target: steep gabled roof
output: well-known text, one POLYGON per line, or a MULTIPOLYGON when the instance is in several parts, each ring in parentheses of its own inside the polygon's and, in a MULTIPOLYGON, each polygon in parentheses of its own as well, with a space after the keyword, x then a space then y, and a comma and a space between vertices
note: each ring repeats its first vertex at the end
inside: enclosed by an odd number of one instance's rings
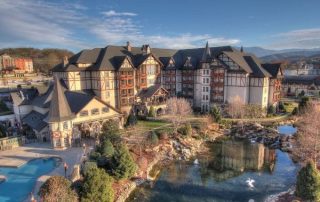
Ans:
POLYGON ((126 57, 136 69, 150 56, 153 56, 156 60, 166 68, 171 58, 175 61, 175 66, 170 68, 181 69, 181 70, 188 69, 194 69, 201 68, 201 62, 210 62, 215 58, 222 54, 226 55, 237 64, 246 72, 254 76, 261 77, 270 76, 270 73, 263 68, 259 59, 254 56, 237 50, 229 46, 216 47, 210 48, 208 42, 205 48, 182 49, 178 50, 170 49, 152 48, 150 54, 144 54, 140 47, 131 47, 130 51, 124 46, 108 46, 104 48, 97 48, 90 50, 84 50, 76 54, 69 59, 69 63, 66 65, 61 64, 56 66, 52 71, 98 71, 102 70, 117 71, 125 59, 126 57), (89 66, 78 68, 76 64, 81 63, 89 64, 89 66), (185 64, 189 57, 190 67, 186 67, 185 64))
POLYGON ((143 98, 148 98, 152 97, 155 93, 161 89, 168 93, 168 91, 160 85, 154 85, 152 86, 148 87, 150 88, 143 89, 143 90, 139 92, 138 97, 143 98))
POLYGON ((271 76, 261 65, 257 58, 251 55, 247 55, 243 56, 245 60, 249 66, 251 68, 252 72, 251 74, 255 77, 261 77, 259 78, 267 77, 271 77, 271 76))
POLYGON ((48 125, 44 120, 46 116, 46 114, 42 114, 38 112, 33 110, 22 119, 22 122, 26 124, 32 128, 33 129, 39 132, 48 125))
POLYGON ((59 122, 69 120, 73 118, 74 116, 74 114, 72 113, 67 100, 65 94, 66 89, 62 87, 60 80, 55 77, 54 78, 54 85, 52 97, 50 104, 48 119, 48 122, 59 122))
POLYGON ((223 51, 223 54, 227 55, 230 59, 241 67, 244 71, 248 73, 252 73, 252 70, 246 61, 243 56, 245 56, 240 52, 235 52, 223 51))
POLYGON ((282 64, 280 63, 266 63, 261 66, 265 69, 271 74, 272 78, 281 78, 283 77, 282 68, 282 64))
POLYGON ((49 108, 52 97, 54 84, 53 86, 53 84, 51 84, 46 92, 42 95, 38 96, 34 99, 33 98, 32 105, 42 108, 49 108))

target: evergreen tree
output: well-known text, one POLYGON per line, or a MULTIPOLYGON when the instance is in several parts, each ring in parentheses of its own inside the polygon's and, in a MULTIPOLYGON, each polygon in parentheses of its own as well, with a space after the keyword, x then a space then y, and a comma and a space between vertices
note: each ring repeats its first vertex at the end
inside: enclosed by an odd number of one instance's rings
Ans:
POLYGON ((77 196, 75 192, 71 188, 71 182, 65 178, 61 176, 51 176, 40 188, 39 193, 38 193, 41 199, 41 201, 53 201, 62 202, 66 201, 75 202, 77 201, 77 196))
POLYGON ((89 161, 85 162, 85 163, 82 168, 82 173, 84 176, 88 175, 89 171, 90 173, 92 169, 94 169, 99 168, 97 167, 97 163, 92 161, 89 161))
POLYGON ((272 115, 275 114, 276 111, 274 106, 272 105, 271 104, 268 108, 267 113, 272 115))
POLYGON ((106 157, 109 158, 113 156, 114 154, 114 148, 110 140, 109 139, 105 139, 107 140, 104 140, 104 142, 102 142, 100 150, 101 155, 106 157))
POLYGON ((125 179, 130 178, 135 174, 137 167, 132 157, 129 152, 129 151, 125 145, 120 145, 117 149, 113 157, 112 162, 112 173, 115 177, 117 179, 125 179))
POLYGON ((81 201, 84 202, 90 202, 94 201, 105 202, 113 202, 114 198, 114 192, 112 187, 113 179, 102 169, 97 168, 93 168, 85 175, 84 180, 84 182, 82 190, 82 194, 81 201))
POLYGON ((154 108, 152 105, 149 110, 148 117, 156 117, 156 113, 154 108))
POLYGON ((109 120, 104 123, 102 128, 102 132, 100 136, 100 142, 103 142, 108 139, 110 140, 112 144, 119 144, 117 143, 121 142, 120 132, 119 123, 117 121, 113 120, 109 120))
POLYGON ((301 96, 301 99, 299 103, 299 107, 298 105, 299 108, 299 111, 303 111, 308 104, 310 100, 309 97, 307 97, 303 96, 302 98, 301 96))
POLYGON ((320 200, 320 176, 319 172, 312 161, 309 161, 306 166, 301 169, 298 174, 296 186, 296 195, 306 200, 316 201, 319 202, 320 200))
POLYGON ((126 126, 133 126, 137 124, 137 116, 136 118, 135 114, 131 113, 130 114, 127 119, 126 126))
POLYGON ((215 122, 220 123, 221 121, 221 113, 219 108, 215 105, 214 105, 211 110, 211 114, 215 121, 215 122))
POLYGON ((284 104, 281 102, 279 102, 279 109, 280 111, 284 111, 285 109, 284 104))

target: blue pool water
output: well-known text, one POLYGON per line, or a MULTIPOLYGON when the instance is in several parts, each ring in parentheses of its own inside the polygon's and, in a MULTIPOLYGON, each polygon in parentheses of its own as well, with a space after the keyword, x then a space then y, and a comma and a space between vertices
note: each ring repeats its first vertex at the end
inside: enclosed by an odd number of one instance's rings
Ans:
POLYGON ((26 199, 32 190, 38 177, 48 173, 58 166, 61 163, 59 158, 49 158, 47 159, 35 159, 30 161, 26 164, 18 168, 8 168, 0 167, 0 175, 6 176, 7 180, 4 182, 0 183, 0 202, 20 202, 26 199))

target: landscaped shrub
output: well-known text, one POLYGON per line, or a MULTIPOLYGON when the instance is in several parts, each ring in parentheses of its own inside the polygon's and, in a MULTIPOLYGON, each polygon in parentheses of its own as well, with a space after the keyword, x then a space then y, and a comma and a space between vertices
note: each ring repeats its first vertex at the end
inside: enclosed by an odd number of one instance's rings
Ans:
POLYGON ((275 114, 276 110, 274 106, 272 105, 271 104, 268 108, 267 113, 272 115, 275 114))
POLYGON ((129 151, 125 145, 120 145, 117 149, 112 159, 112 173, 116 179, 120 180, 121 179, 125 179, 130 178, 135 174, 137 167, 137 166, 133 160, 132 156, 131 156, 129 151))
POLYGON ((127 119, 126 126, 128 127, 129 126, 133 126, 137 124, 137 117, 132 113, 130 113, 127 119))
POLYGON ((186 123, 188 124, 184 124, 186 125, 178 129, 178 131, 181 135, 186 136, 191 136, 192 134, 192 128, 190 123, 186 123))
POLYGON ((154 108, 152 105, 149 110, 148 117, 156 117, 156 113, 154 108))
POLYGON ((285 109, 283 102, 279 102, 279 109, 280 111, 284 111, 285 109))
POLYGON ((210 112, 213 118, 216 123, 220 123, 221 121, 221 113, 219 108, 215 105, 214 105, 211 110, 210 112))
POLYGON ((301 169, 298 174, 296 186, 296 195, 306 200, 315 201, 320 201, 320 175, 313 162, 308 162, 306 166, 301 169))
POLYGON ((302 97, 301 98, 301 99, 299 103, 299 111, 303 111, 308 104, 310 100, 309 97, 304 96, 302 97))
POLYGON ((82 168, 82 174, 85 176, 93 169, 97 168, 97 163, 93 161, 89 161, 85 162, 85 163, 82 168))
POLYGON ((298 107, 295 107, 292 112, 292 115, 297 115, 298 113, 298 107))
POLYGON ((168 132, 165 130, 157 130, 156 132, 160 140, 167 140, 168 138, 168 132))
POLYGON ((92 160, 96 160, 101 157, 101 154, 98 152, 94 151, 90 153, 90 159, 92 160))
POLYGON ((113 180, 103 169, 95 168, 90 170, 85 176, 82 190, 81 199, 82 202, 90 202, 95 201, 108 202, 112 202, 114 199, 114 192, 112 186, 113 180))
POLYGON ((158 144, 159 140, 159 139, 156 133, 152 131, 150 135, 150 140, 151 144, 156 145, 158 144))
POLYGON ((51 176, 40 188, 39 193, 38 193, 41 199, 41 201, 66 201, 75 202, 77 201, 77 197, 76 192, 71 189, 71 182, 65 178, 61 176, 51 176))

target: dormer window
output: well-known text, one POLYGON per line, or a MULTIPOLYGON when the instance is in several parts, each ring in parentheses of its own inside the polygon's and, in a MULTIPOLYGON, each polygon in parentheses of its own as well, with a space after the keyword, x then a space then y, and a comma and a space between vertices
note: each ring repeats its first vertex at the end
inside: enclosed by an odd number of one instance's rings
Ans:
POLYGON ((191 61, 191 57, 187 57, 187 59, 184 66, 187 67, 192 67, 191 61))

